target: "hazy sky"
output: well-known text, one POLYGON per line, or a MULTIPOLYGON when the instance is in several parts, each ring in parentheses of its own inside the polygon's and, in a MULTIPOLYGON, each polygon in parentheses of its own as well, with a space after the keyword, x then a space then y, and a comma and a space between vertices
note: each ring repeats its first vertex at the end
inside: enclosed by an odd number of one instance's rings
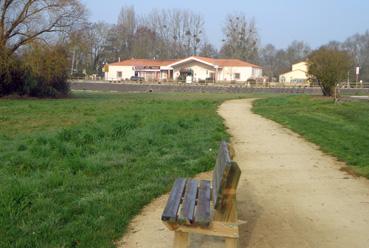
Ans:
POLYGON ((173 8, 191 10, 202 15, 206 23, 205 27, 207 39, 212 43, 219 47, 223 38, 222 29, 225 18, 230 13, 237 13, 242 12, 249 18, 254 18, 258 29, 262 44, 272 43, 279 48, 284 48, 294 40, 304 40, 314 48, 332 40, 344 41, 347 37, 357 33, 362 33, 369 29, 369 0, 274 0, 228 0, 224 1, 206 0, 184 0, 180 1, 168 0, 82 0, 88 8, 90 13, 90 19, 93 21, 104 21, 110 23, 116 23, 117 17, 122 6, 134 6, 137 13, 142 14, 149 13, 152 9, 173 8))

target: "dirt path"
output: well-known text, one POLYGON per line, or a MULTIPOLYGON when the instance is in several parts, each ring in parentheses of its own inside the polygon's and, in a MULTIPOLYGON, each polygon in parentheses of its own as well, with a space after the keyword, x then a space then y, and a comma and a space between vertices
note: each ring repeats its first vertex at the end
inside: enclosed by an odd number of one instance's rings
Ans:
MULTIPOLYGON (((261 117, 251 112, 251 100, 235 100, 224 103, 219 109, 219 113, 226 120, 226 124, 233 138, 232 142, 236 152, 235 159, 239 164, 243 172, 237 194, 239 218, 248 222, 240 228, 240 247, 275 247, 288 248, 313 247, 336 248, 340 247, 363 248, 369 247, 369 180, 353 177, 340 170, 345 165, 324 154, 314 145, 307 142, 299 136, 277 124, 261 117)), ((173 233, 167 231, 161 222, 160 217, 167 196, 162 196, 144 209, 141 215, 136 217, 132 223, 128 234, 118 243, 118 247, 141 247, 158 248, 171 247, 173 233)), ((223 247, 222 241, 199 236, 192 237, 191 247, 223 247)), ((209 173, 200 176, 208 177, 209 173)))

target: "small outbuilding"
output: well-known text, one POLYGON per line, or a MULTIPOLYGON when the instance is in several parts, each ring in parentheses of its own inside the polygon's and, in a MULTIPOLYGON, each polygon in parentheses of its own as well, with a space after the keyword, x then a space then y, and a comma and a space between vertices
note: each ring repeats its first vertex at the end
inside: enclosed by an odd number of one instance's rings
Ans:
POLYGON ((309 80, 308 73, 308 63, 304 61, 292 65, 292 71, 284 73, 279 76, 279 81, 280 83, 291 84, 299 84, 304 85, 308 83, 308 78, 309 80))

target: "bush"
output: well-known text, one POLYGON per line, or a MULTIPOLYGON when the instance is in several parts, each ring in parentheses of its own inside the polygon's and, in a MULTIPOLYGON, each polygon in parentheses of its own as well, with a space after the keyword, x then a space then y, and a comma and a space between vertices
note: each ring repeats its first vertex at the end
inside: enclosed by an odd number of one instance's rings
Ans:
POLYGON ((8 95, 14 92, 18 92, 18 91, 21 87, 21 82, 25 81, 24 80, 24 71, 19 67, 21 67, 19 61, 10 55, 6 49, 0 49, 0 96, 3 95, 8 95))
POLYGON ((46 47, 42 47, 39 45, 34 45, 20 58, 3 51, 0 54, 0 96, 15 94, 23 96, 25 95, 35 97, 58 97, 68 95, 70 90, 67 80, 68 64, 66 51, 60 46, 46 47))
POLYGON ((309 56, 309 67, 308 74, 311 75, 310 81, 317 81, 322 90, 324 96, 332 96, 334 93, 336 85, 345 79, 347 73, 353 66, 353 61, 351 56, 345 51, 341 51, 333 48, 322 47, 314 52, 309 56))

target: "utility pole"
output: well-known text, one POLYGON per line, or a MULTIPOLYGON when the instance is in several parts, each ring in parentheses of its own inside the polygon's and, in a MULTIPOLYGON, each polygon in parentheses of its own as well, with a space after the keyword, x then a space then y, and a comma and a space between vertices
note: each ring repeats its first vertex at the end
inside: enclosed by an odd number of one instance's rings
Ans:
POLYGON ((358 88, 359 75, 360 71, 360 67, 358 65, 356 68, 356 88, 358 88))
POLYGON ((73 75, 74 71, 75 58, 76 54, 76 50, 74 47, 73 52, 73 54, 71 66, 71 77, 73 75))
POLYGON ((347 88, 351 88, 350 85, 350 71, 348 71, 347 76, 347 88))

